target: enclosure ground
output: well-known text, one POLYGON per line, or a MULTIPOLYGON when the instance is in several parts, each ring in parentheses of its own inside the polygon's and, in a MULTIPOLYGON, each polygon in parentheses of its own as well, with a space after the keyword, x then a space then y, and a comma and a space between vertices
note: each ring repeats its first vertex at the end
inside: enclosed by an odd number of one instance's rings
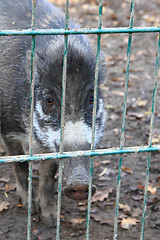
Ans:
MULTIPOLYGON (((127 107, 125 135, 125 146, 134 146, 147 145, 149 133, 152 96, 153 86, 154 88, 156 54, 158 46, 158 34, 154 33, 149 33, 145 34, 135 34, 133 35, 127 107)), ((104 135, 99 148, 119 147, 120 143, 120 133, 122 117, 123 98, 127 53, 128 34, 115 34, 113 35, 103 35, 101 48, 105 55, 107 66, 107 78, 102 87, 103 91, 105 108, 108 116, 106 121, 104 135)), ((119 218, 118 235, 118 240, 135 239, 140 239, 141 221, 143 202, 143 193, 145 181, 145 173, 147 158, 147 153, 123 155, 119 218)), ((115 201, 116 196, 117 176, 120 155, 94 158, 94 177, 93 181, 97 188, 97 193, 92 200, 90 235, 90 240, 109 240, 113 239, 115 201)), ((23 209, 16 196, 15 185, 15 178, 11 164, 0 164, 0 239, 23 240, 27 239, 27 211, 23 209)), ((151 159, 150 176, 148 194, 146 219, 144 240, 159 240, 160 232, 160 153, 152 153, 151 159)), ((61 239, 67 240, 72 239, 85 240, 87 202, 76 202, 68 199, 62 195, 61 228, 61 239)), ((129 15, 130 1, 127 0, 123 1, 104 1, 103 22, 103 27, 127 27, 129 24, 129 15)), ((75 21, 80 23, 82 27, 97 27, 98 1, 92 0, 72 0, 70 3, 70 14, 75 21)), ((143 0, 136 0, 135 9, 134 26, 139 27, 160 25, 160 0, 147 1, 143 0)), ((32 215, 32 240, 47 240, 55 239, 56 228, 51 229, 46 227, 41 221, 38 215, 32 215)), ((153 140, 153 144, 160 144, 160 83, 158 83, 158 87, 154 129, 153 140)), ((91 42, 96 51, 96 36, 89 36, 91 42)), ((38 180, 38 171, 35 167, 34 172, 34 185, 38 180)), ((56 4, 64 9, 64 4, 61 0, 57 0, 56 4)), ((0 147, 1 154, 6 154, 5 147, 0 147)))

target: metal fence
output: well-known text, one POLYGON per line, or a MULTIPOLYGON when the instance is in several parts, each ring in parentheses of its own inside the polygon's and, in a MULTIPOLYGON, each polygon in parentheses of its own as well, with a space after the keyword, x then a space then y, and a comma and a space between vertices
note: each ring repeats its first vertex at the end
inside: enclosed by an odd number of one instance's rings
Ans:
POLYGON ((35 22, 36 0, 32 0, 32 24, 31 29, 23 30, 4 30, 0 31, 0 36, 9 36, 32 35, 31 67, 31 75, 30 120, 29 154, 30 155, 18 156, 9 156, 0 158, 0 163, 16 162, 29 161, 28 199, 28 217, 27 240, 31 240, 31 217, 32 183, 32 162, 36 160, 40 160, 59 159, 59 169, 58 192, 57 224, 56 240, 60 240, 60 223, 61 203, 62 181, 63 158, 73 158, 77 157, 89 156, 91 157, 90 166, 90 178, 88 200, 86 236, 86 240, 89 240, 89 234, 90 218, 91 206, 93 161, 92 157, 97 156, 119 154, 120 156, 118 173, 117 186, 116 203, 114 225, 114 234, 113 239, 116 240, 118 232, 118 214, 120 193, 121 181, 121 169, 123 157, 123 154, 128 153, 133 153, 148 152, 148 157, 146 165, 146 178, 145 182, 143 206, 140 240, 144 240, 144 233, 145 219, 147 200, 147 192, 149 181, 150 162, 151 156, 151 152, 160 151, 160 145, 152 145, 152 138, 153 132, 156 97, 160 57, 160 27, 133 27, 134 7, 134 0, 131 0, 130 17, 129 28, 101 28, 102 22, 102 0, 99 0, 99 6, 98 29, 68 29, 69 7, 69 0, 66 0, 65 11, 65 29, 45 29, 35 30, 35 22), (34 97, 34 78, 33 73, 35 57, 35 47, 36 35, 64 35, 65 40, 64 45, 63 69, 62 86, 61 113, 60 149, 59 153, 35 155, 32 154, 33 117, 33 111, 34 105, 33 101, 34 97), (92 123, 92 135, 91 150, 74 152, 63 152, 64 128, 65 106, 66 82, 67 51, 68 35, 72 34, 97 34, 97 49, 96 62, 94 86, 94 97, 92 123), (114 34, 116 33, 128 33, 127 65, 126 70, 124 91, 123 110, 120 143, 120 147, 118 148, 94 150, 95 142, 96 105, 97 97, 98 73, 99 59, 100 55, 101 37, 102 34, 114 34), (155 73, 155 80, 152 101, 152 107, 150 125, 150 131, 149 135, 148 146, 141 146, 125 147, 125 125, 128 87, 130 59, 131 53, 132 35, 138 33, 148 33, 151 32, 159 33, 158 47, 156 60, 155 73))

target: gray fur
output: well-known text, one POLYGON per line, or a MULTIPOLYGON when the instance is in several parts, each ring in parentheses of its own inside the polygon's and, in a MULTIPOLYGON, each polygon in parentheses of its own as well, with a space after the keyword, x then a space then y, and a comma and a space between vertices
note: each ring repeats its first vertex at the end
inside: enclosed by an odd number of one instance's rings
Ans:
MULTIPOLYGON (((1 85, 1 132, 8 149, 10 155, 26 154, 28 150, 29 118, 30 104, 30 74, 31 36, 22 36, 20 37, 1 37, 0 60, 1 77, 0 81, 1 85)), ((35 81, 34 117, 33 122, 34 137, 33 142, 34 153, 49 152, 59 151, 61 99, 62 86, 62 75, 64 44, 64 36, 36 36, 36 53, 35 57, 36 61, 34 73, 35 81), (51 106, 46 103, 49 98, 53 98, 53 105, 51 106)), ((71 35, 68 41, 67 70, 66 107, 64 150, 67 151, 86 149, 90 149, 91 139, 92 109, 90 98, 91 99, 93 95, 95 64, 95 54, 91 48, 87 38, 81 35, 71 35)), ((34 196, 33 203, 35 207, 36 211, 40 211, 42 218, 48 225, 52 226, 54 222, 56 207, 54 201, 54 178, 57 168, 57 161, 46 161, 41 163, 40 178, 38 196, 34 196)), ((30 28, 31 24, 31 1, 27 0, 2 0, 0 3, 0 29, 23 29, 30 28)), ((36 29, 52 28, 57 29, 65 27, 64 14, 58 9, 51 4, 44 0, 38 0, 36 8, 36 29)), ((18 194, 24 206, 27 206, 27 179, 28 163, 23 163, 14 165, 16 176, 18 194)), ((70 159, 66 162, 64 171, 68 179, 72 179, 71 175, 74 169, 84 169, 80 175, 85 180, 88 187, 88 177, 85 172, 88 172, 89 160, 84 158, 75 161, 70 159)), ((101 137, 104 125, 104 120, 103 101, 101 97, 100 89, 98 88, 97 120, 96 123, 96 145, 101 137)), ((105 63, 102 52, 101 57, 99 71, 99 83, 103 83, 105 76, 105 63)), ((78 27, 70 19, 69 24, 70 29, 78 27)))

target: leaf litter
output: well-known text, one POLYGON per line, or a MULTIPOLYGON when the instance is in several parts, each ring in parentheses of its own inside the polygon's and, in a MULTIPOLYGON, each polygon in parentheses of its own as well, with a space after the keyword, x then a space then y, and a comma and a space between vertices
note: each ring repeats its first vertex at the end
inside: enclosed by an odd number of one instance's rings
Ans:
POLYGON ((9 202, 1 201, 0 202, 0 212, 4 211, 2 210, 7 210, 9 207, 10 203, 9 202))

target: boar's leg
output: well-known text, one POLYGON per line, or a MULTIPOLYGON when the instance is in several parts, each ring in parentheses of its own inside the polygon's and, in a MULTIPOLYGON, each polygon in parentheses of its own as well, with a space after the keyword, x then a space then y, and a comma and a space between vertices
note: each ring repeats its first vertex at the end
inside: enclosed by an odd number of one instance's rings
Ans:
MULTIPOLYGON (((12 164, 15 171, 16 179, 16 185, 17 195, 22 204, 24 208, 27 208, 28 202, 28 162, 16 162, 12 164)), ((5 137, 4 136, 4 140, 8 150, 9 155, 24 155, 24 151, 22 146, 20 142, 11 140, 5 137)), ((34 203, 33 201, 32 208, 32 213, 35 213, 35 208, 34 203)), ((34 200, 34 195, 33 198, 34 200)))
POLYGON ((54 189, 55 181, 54 177, 57 171, 58 165, 57 161, 55 160, 47 160, 45 161, 41 161, 40 180, 39 185, 38 198, 39 210, 41 214, 42 220, 44 223, 50 227, 52 227, 56 222, 56 203, 54 195, 54 189))

